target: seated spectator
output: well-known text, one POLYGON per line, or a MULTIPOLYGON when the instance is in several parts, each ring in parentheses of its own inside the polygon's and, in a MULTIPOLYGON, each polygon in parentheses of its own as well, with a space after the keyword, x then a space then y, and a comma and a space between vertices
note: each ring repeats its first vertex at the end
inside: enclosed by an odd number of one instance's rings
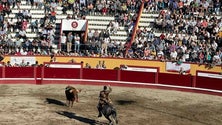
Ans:
POLYGON ((184 67, 180 67, 179 74, 184 75, 186 74, 186 71, 182 68, 184 67))
POLYGON ((26 31, 23 29, 19 31, 18 37, 24 39, 28 38, 26 36, 26 31))
POLYGON ((15 0, 16 5, 18 9, 20 9, 21 1, 22 0, 15 0))
POLYGON ((67 10, 69 10, 69 6, 68 1, 64 1, 64 3, 62 5, 62 10, 63 14, 67 14, 67 10))
POLYGON ((100 15, 102 12, 103 5, 98 1, 96 3, 95 15, 100 15))
POLYGON ((31 22, 30 26, 31 30, 31 32, 35 32, 38 33, 39 32, 38 25, 38 20, 34 20, 36 21, 31 22))
POLYGON ((87 68, 91 69, 91 67, 89 63, 86 63, 85 67, 83 68, 87 68))
POLYGON ((7 67, 12 67, 11 62, 10 61, 6 61, 8 62, 4 65, 7 67))
POLYGON ((51 10, 56 10, 58 5, 57 4, 55 0, 51 0, 53 1, 50 3, 51 10))
POLYGON ((12 12, 9 5, 7 4, 5 5, 3 5, 3 15, 6 16, 6 14, 9 18, 9 14, 12 12))

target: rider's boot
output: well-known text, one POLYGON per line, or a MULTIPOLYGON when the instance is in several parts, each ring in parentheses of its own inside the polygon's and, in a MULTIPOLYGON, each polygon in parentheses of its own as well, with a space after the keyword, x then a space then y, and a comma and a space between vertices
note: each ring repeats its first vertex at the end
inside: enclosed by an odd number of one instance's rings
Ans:
POLYGON ((101 108, 99 105, 97 108, 99 113, 98 116, 98 117, 102 117, 101 108))

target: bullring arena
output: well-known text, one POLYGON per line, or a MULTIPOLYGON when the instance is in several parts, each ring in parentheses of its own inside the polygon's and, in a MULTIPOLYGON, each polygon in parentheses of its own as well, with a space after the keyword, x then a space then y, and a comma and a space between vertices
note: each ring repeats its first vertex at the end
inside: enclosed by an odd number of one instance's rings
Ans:
POLYGON ((66 101, 64 92, 65 88, 68 84, 61 84, 57 83, 53 84, 46 84, 38 85, 17 83, 7 84, 1 84, 0 87, 0 124, 3 125, 74 125, 105 125, 109 123, 104 117, 100 118, 97 118, 98 113, 96 107, 98 100, 98 94, 104 85, 110 84, 113 90, 110 96, 116 109, 118 114, 119 125, 222 125, 222 101, 221 94, 214 95, 203 93, 184 92, 173 89, 156 89, 158 86, 141 86, 137 87, 130 85, 125 85, 117 83, 107 82, 102 83, 94 82, 89 82, 77 81, 69 84, 83 91, 79 95, 79 102, 74 104, 72 108, 66 107, 66 101))

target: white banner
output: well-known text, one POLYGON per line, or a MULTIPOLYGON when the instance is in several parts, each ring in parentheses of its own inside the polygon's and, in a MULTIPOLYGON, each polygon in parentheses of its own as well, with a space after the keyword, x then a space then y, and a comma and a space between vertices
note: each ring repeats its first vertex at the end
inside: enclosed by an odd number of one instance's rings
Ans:
POLYGON ((80 69, 81 68, 81 64, 48 64, 47 63, 48 67, 53 68, 76 68, 80 69))
POLYGON ((158 69, 157 68, 153 68, 141 67, 136 67, 128 66, 124 66, 126 67, 122 68, 122 70, 134 71, 143 72, 154 72, 154 73, 158 72, 158 69))
POLYGON ((25 63, 29 62, 30 64, 31 65, 36 63, 36 58, 34 57, 20 56, 16 56, 14 57, 10 57, 10 61, 11 65, 14 65, 16 62, 16 64, 20 64, 22 61, 23 59, 25 63))
POLYGON ((63 19, 62 21, 61 30, 64 31, 85 31, 86 30, 87 20, 77 20, 67 19, 63 19))
POLYGON ((198 71, 197 76, 206 77, 213 78, 222 79, 222 74, 211 73, 199 72, 198 71))
POLYGON ((182 66, 183 70, 184 71, 188 73, 190 72, 190 64, 186 64, 186 63, 179 64, 171 62, 166 62, 166 69, 167 71, 178 72, 179 72, 182 66))

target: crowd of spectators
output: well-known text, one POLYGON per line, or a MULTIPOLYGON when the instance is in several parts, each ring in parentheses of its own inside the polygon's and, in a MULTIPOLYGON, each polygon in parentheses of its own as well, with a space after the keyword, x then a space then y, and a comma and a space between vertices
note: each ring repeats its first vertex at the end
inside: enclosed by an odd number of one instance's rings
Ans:
POLYGON ((220 0, 144 0, 144 12, 149 12, 158 13, 159 15, 155 20, 153 27, 150 31, 148 27, 140 27, 137 31, 136 38, 131 47, 126 53, 129 40, 124 44, 118 41, 114 41, 108 37, 112 34, 118 33, 119 26, 127 27, 126 31, 130 37, 133 29, 142 0, 88 0, 87 2, 76 0, 67 0, 63 1, 59 0, 27 0, 27 5, 29 5, 33 8, 43 9, 45 16, 39 20, 32 20, 32 15, 30 10, 26 10, 20 9, 21 0, 2 0, 0 3, 0 51, 6 55, 52 55, 50 54, 61 55, 92 56, 109 57, 130 58, 156 60, 169 61, 174 61, 178 63, 187 62, 192 62, 202 64, 206 63, 211 65, 221 65, 222 53, 222 38, 218 34, 222 29, 222 21, 221 17, 222 11, 220 0), (62 7, 63 14, 67 14, 67 18, 74 19, 85 19, 85 15, 108 15, 115 16, 115 20, 111 21, 105 30, 99 31, 97 30, 88 32, 88 40, 83 44, 82 38, 84 34, 64 33, 61 37, 61 50, 57 52, 53 51, 53 44, 57 44, 55 42, 56 37, 55 32, 57 11, 57 7, 62 7), (26 35, 26 31, 29 26, 32 33, 36 33, 39 37, 32 39, 28 39, 26 35), (15 7, 17 5, 18 12, 14 18, 9 18, 9 15, 15 7), (14 41, 11 32, 16 32, 16 38, 14 41), (156 36, 154 31, 162 32, 160 36, 156 36), (72 15, 67 13, 68 10, 74 11, 72 15))
POLYGON ((222 38, 221 34, 222 30, 222 9, 222 5, 221 1, 217 0, 160 0, 157 2, 149 0, 145 3, 144 11, 147 12, 158 13, 159 15, 155 20, 151 29, 148 27, 138 27, 136 38, 128 52, 127 58, 136 58, 153 60, 170 61, 177 62, 179 65, 183 62, 188 62, 202 64, 209 64, 206 66, 212 67, 215 65, 222 65, 222 38), (155 36, 154 31, 161 32, 160 36, 155 36))

